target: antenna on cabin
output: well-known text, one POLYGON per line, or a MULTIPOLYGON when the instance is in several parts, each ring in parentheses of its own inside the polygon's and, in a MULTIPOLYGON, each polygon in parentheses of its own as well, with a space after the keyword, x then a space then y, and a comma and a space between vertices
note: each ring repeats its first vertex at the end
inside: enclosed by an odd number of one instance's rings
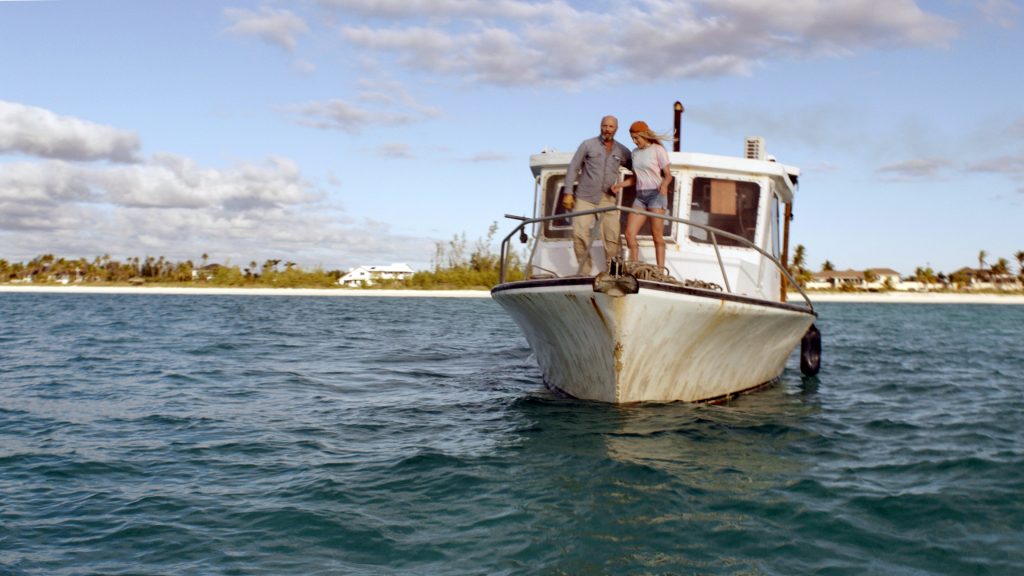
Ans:
POLYGON ((680 101, 676 101, 674 105, 674 118, 673 151, 678 152, 680 151, 680 140, 681 118, 684 111, 684 107, 680 101))
POLYGON ((747 137, 745 145, 745 158, 757 160, 765 160, 765 142, 763 137, 756 136, 752 137, 747 137))

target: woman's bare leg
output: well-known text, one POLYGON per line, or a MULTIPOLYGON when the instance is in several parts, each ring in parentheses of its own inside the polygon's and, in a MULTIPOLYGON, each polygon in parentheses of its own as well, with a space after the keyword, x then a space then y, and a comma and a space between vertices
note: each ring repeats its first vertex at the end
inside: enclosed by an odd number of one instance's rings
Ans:
MULTIPOLYGON (((664 270, 665 266, 665 258, 666 246, 663 235, 663 219, 651 217, 652 236, 655 248, 656 261, 659 271, 664 270)), ((653 209, 650 211, 661 214, 663 214, 667 211, 663 209, 653 209)))
POLYGON ((638 261, 639 255, 637 236, 639 231, 642 227, 647 217, 639 214, 629 213, 627 217, 626 229, 625 233, 626 241, 629 251, 629 261, 638 261))

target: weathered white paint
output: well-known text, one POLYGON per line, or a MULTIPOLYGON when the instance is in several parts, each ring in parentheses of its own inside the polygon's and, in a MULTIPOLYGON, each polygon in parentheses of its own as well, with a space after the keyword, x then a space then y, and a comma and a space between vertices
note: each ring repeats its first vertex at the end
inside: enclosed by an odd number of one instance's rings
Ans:
MULTIPOLYGON (((773 233, 781 224, 771 209, 773 196, 786 203, 793 201, 795 190, 794 180, 799 174, 799 169, 771 161, 693 153, 671 152, 669 156, 674 180, 674 204, 672 216, 700 221, 691 211, 693 181, 700 177, 717 178, 757 184, 761 191, 756 219, 756 231, 752 240, 755 245, 769 253, 773 252, 773 233)), ((714 283, 723 287, 728 283, 732 293, 776 302, 781 298, 779 272, 771 262, 753 249, 739 246, 719 246, 717 253, 713 244, 691 240, 690 233, 699 229, 677 223, 666 237, 666 269, 676 279, 690 279, 714 283), (723 276, 723 266, 728 282, 723 276)), ((536 225, 530 230, 536 241, 530 262, 529 276, 537 278, 571 276, 578 271, 570 237, 558 238, 541 233, 543 226, 536 225)), ((546 195, 550 185, 559 186, 563 180, 572 154, 559 152, 545 152, 531 156, 530 166, 536 180, 534 217, 547 215, 555 204, 553 199, 546 195)), ((653 240, 648 236, 639 236, 638 241, 640 261, 650 263, 655 261, 653 240)), ((596 265, 588 274, 601 272, 597 266, 606 261, 602 243, 596 241, 591 244, 591 259, 596 265)), ((626 256, 624 240, 621 255, 626 256)))
MULTIPOLYGON (((733 295, 751 299, 750 303, 708 294, 661 290, 648 285, 635 294, 616 297, 594 291, 591 284, 557 280, 577 273, 568 224, 535 223, 531 230, 536 241, 527 272, 536 281, 516 288, 515 283, 499 286, 492 295, 522 329, 536 357, 547 383, 576 397, 613 403, 699 401, 729 396, 771 381, 780 375, 789 356, 815 318, 814 313, 777 306, 783 298, 781 274, 774 261, 749 246, 715 246, 703 240, 710 237, 699 228, 677 223, 666 237, 666 269, 674 279, 715 283, 733 295)), ((760 189, 753 231, 744 226, 754 247, 780 258, 781 206, 793 201, 799 169, 768 160, 673 152, 669 155, 675 183, 672 216, 707 223, 709 210, 694 210, 693 185, 697 178, 712 178, 754 184, 760 189)), ((534 217, 553 215, 571 154, 547 152, 530 157, 530 166, 536 181, 534 217)), ((644 263, 655 261, 651 238, 639 238, 639 257, 644 263)), ((592 261, 606 262, 600 242, 592 243, 592 261)))
POLYGON ((492 294, 524 332, 548 384, 578 398, 617 403, 643 402, 700 401, 734 394, 776 379, 815 317, 810 313, 707 297, 641 288, 639 293, 616 298, 594 292, 589 285, 508 288, 492 294))

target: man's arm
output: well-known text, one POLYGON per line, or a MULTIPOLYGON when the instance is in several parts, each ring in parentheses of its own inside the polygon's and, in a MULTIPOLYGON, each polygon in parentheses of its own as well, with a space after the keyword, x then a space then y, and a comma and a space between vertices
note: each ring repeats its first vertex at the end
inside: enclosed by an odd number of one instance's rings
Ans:
POLYGON ((578 148, 567 168, 564 185, 565 187, 565 194, 568 196, 574 196, 575 182, 581 170, 583 161, 585 157, 586 140, 578 148))

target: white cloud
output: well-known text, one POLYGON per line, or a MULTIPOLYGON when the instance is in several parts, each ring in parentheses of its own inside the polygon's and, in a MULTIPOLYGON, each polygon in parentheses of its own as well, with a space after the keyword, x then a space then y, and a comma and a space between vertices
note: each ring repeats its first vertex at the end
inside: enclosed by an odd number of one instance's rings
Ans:
POLYGON ((1003 156, 976 163, 968 167, 968 170, 972 172, 979 172, 994 173, 1010 175, 1024 175, 1024 155, 1017 155, 1015 156, 1003 156))
MULTIPOLYGON (((688 107, 682 118, 681 148, 688 149, 692 144, 688 139, 687 123, 693 122, 714 128, 717 132, 737 135, 737 153, 745 136, 771 135, 766 144, 769 154, 778 142, 798 142, 815 149, 841 150, 845 153, 850 147, 860 146, 878 135, 863 130, 856 120, 864 111, 836 101, 792 110, 754 106, 740 106, 728 103, 720 103, 706 108, 688 107), (687 119, 692 111, 693 119, 687 119)), ((658 131, 672 131, 655 126, 658 131)))
POLYGON ((365 128, 373 126, 393 126, 408 125, 439 116, 440 112, 435 108, 419 104, 405 93, 397 93, 405 109, 400 106, 389 105, 396 102, 395 97, 383 93, 365 92, 360 95, 360 99, 374 104, 370 106, 359 105, 339 99, 290 105, 283 108, 284 111, 294 116, 297 123, 318 129, 339 130, 352 134, 358 134, 365 128))
POLYGON ((1013 137, 1024 138, 1024 119, 1019 119, 1014 123, 1007 128, 1007 133, 1013 137))
POLYGON ((116 162, 135 162, 140 144, 138 136, 131 132, 56 114, 46 109, 0 100, 0 153, 14 153, 47 158, 78 161, 106 160, 116 162))
POLYGON ((340 100, 329 100, 331 101, 316 102, 287 106, 286 110, 298 116, 297 123, 320 129, 338 129, 353 134, 359 133, 365 126, 378 124, 389 125, 400 125, 413 123, 414 119, 409 115, 378 112, 340 100))
POLYGON ((200 169, 189 159, 164 154, 145 164, 99 167, 59 162, 5 164, 0 172, 0 202, 27 203, 49 206, 69 202, 89 203, 119 207, 213 209, 229 212, 244 212, 307 204, 321 197, 303 180, 296 165, 288 159, 272 158, 262 165, 244 163, 225 170, 200 169))
POLYGON ((231 8, 224 9, 224 14, 232 23, 225 32, 242 36, 252 36, 290 52, 295 50, 297 43, 296 36, 308 32, 308 27, 303 19, 288 10, 277 10, 263 5, 258 12, 245 9, 231 8))
POLYGON ((1021 10, 1012 0, 983 0, 978 4, 978 8, 987 21, 1007 29, 1015 27, 1021 10))
POLYGON ((57 116, 48 110, 0 101, 0 150, 44 158, 0 163, 0 241, 5 258, 26 260, 45 252, 75 257, 105 254, 126 256, 152 254, 183 261, 205 251, 238 263, 280 256, 304 265, 342 266, 376 262, 409 261, 412 254, 423 266, 429 260, 434 240, 391 234, 388 225, 377 222, 355 222, 303 175, 298 165, 290 159, 273 156, 260 163, 243 162, 224 168, 201 167, 192 158, 160 153, 147 161, 105 164, 86 163, 79 160, 133 160, 139 144, 135 135, 73 118, 57 116))
POLYGON ((400 105, 425 118, 437 118, 443 115, 439 108, 422 103, 411 95, 401 82, 384 79, 377 80, 361 79, 358 83, 361 89, 357 99, 364 102, 372 103, 392 108, 396 105, 400 105))
POLYGON ((804 0, 779 4, 755 0, 646 0, 605 11, 581 9, 562 1, 539 3, 517 0, 417 1, 321 0, 320 4, 338 10, 352 20, 360 16, 369 20, 361 25, 342 26, 342 36, 353 45, 373 53, 392 56, 403 67, 424 73, 457 75, 473 81, 501 85, 568 84, 610 78, 646 77, 673 78, 748 73, 766 59, 844 55, 885 46, 944 45, 958 32, 953 22, 922 10, 912 0, 804 0))
POLYGON ((456 72, 460 67, 453 56, 458 50, 458 39, 438 30, 425 27, 393 28, 376 29, 365 27, 347 27, 342 30, 342 36, 353 44, 372 51, 385 52, 393 52, 399 54, 399 62, 408 68, 417 69, 421 68, 439 72, 456 72))
POLYGON ((928 180, 940 178, 943 171, 951 165, 949 161, 942 159, 912 159, 889 164, 879 168, 878 172, 883 175, 889 176, 899 181, 922 180, 928 180))
POLYGON ((471 163, 503 162, 510 160, 509 156, 500 153, 484 152, 470 157, 467 161, 471 163))
POLYGON ((564 2, 559 1, 543 3, 527 2, 519 0, 316 0, 322 6, 373 18, 404 19, 428 17, 439 18, 462 17, 466 18, 489 17, 497 17, 515 19, 548 17, 571 8, 564 2))
POLYGON ((126 166, 86 166, 58 161, 0 164, 0 244, 5 245, 5 257, 26 260, 45 251, 68 256, 122 255, 162 255, 175 260, 194 259, 202 252, 209 252, 217 261, 243 264, 252 259, 285 258, 307 266, 339 267, 382 261, 403 261, 416 254, 424 264, 429 258, 433 240, 392 234, 387 225, 376 222, 355 222, 305 180, 294 161, 274 157, 261 164, 243 163, 224 169, 202 168, 186 157, 163 155, 149 163, 126 166))
POLYGON ((415 158, 412 148, 408 144, 402 143, 390 143, 378 147, 377 154, 380 157, 388 159, 411 159, 415 158))

